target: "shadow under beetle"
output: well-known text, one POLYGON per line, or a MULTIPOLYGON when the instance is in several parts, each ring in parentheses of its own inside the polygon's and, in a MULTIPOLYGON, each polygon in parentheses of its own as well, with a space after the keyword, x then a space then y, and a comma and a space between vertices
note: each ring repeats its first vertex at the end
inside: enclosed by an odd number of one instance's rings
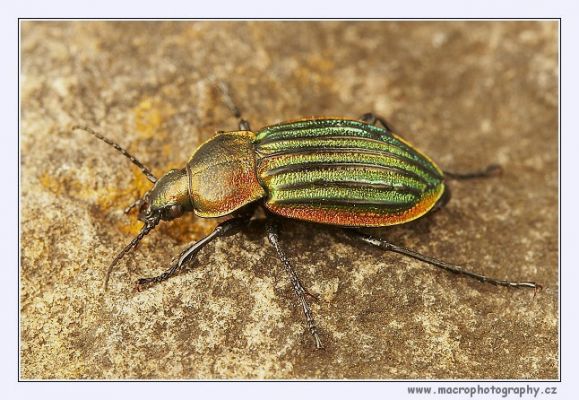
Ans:
POLYGON ((120 146, 87 127, 77 126, 72 128, 88 132, 112 146, 132 161, 155 186, 124 211, 138 208, 138 217, 144 224, 140 232, 114 259, 107 270, 105 288, 115 265, 130 251, 162 220, 170 221, 191 210, 199 217, 232 217, 217 226, 208 236, 194 243, 174 258, 169 268, 159 276, 139 279, 139 287, 163 281, 171 277, 184 265, 192 261, 199 251, 216 238, 230 235, 249 223, 258 205, 265 208, 267 237, 275 249, 287 273, 304 313, 308 328, 315 341, 316 348, 323 348, 306 295, 311 295, 303 286, 280 243, 277 216, 339 226, 352 238, 383 249, 408 256, 448 271, 500 286, 541 289, 541 285, 534 282, 515 282, 491 278, 393 244, 383 239, 358 231, 362 227, 381 227, 409 222, 444 206, 450 197, 447 179, 465 179, 492 176, 500 172, 500 167, 492 164, 483 171, 461 174, 443 171, 427 156, 395 134, 386 120, 369 113, 357 120, 341 118, 311 118, 271 125, 254 132, 228 97, 230 109, 240 121, 239 131, 221 132, 200 146, 183 169, 174 169, 157 179, 150 170, 120 146))

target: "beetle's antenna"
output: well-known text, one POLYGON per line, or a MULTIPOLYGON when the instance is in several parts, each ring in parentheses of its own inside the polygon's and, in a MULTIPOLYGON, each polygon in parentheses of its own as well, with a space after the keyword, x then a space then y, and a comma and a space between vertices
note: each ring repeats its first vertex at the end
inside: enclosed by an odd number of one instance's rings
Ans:
POLYGON ((112 271, 116 264, 129 252, 136 247, 136 246, 142 239, 145 236, 156 226, 159 221, 158 219, 146 223, 142 228, 138 235, 116 256, 110 265, 107 271, 105 279, 104 286, 105 291, 107 290, 108 286, 109 279, 112 271))
POLYGON ((142 171, 143 173, 153 184, 156 183, 157 179, 150 170, 150 169, 145 166, 137 159, 125 149, 116 143, 105 137, 88 127, 84 126, 73 126, 71 130, 81 130, 87 132, 91 134, 97 138, 110 145, 126 157, 142 171))

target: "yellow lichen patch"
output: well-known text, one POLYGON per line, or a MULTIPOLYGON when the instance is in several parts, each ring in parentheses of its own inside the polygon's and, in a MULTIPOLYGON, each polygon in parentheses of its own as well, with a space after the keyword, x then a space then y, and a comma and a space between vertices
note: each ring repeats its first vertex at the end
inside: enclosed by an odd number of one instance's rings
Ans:
POLYGON ((131 171, 133 174, 133 182, 131 190, 137 192, 139 196, 143 195, 153 187, 153 185, 143 173, 135 166, 131 166, 131 171))
POLYGON ((135 125, 135 129, 138 135, 144 138, 151 138, 155 136, 166 136, 166 133, 163 129, 163 124, 175 111, 172 107, 156 98, 145 97, 134 109, 135 125))
POLYGON ((126 234, 131 237, 136 235, 139 233, 143 226, 143 222, 139 221, 136 217, 131 216, 130 215, 124 224, 118 226, 119 231, 126 234))
POLYGON ((97 199, 97 206, 101 209, 107 209, 117 204, 117 198, 122 195, 116 189, 111 186, 104 187, 96 191, 92 188, 84 184, 82 180, 78 179, 76 175, 64 175, 57 177, 44 172, 38 178, 41 187, 58 196, 63 196, 84 201, 89 201, 95 198, 97 199))
POLYGON ((115 186, 111 185, 102 188, 96 191, 91 190, 89 196, 88 194, 87 199, 94 197, 96 197, 95 204, 100 210, 104 211, 113 210, 123 206, 122 205, 130 196, 128 189, 119 189, 115 186))
MULTIPOLYGON (((82 201, 93 202, 99 210, 105 213, 111 212, 119 209, 123 209, 149 188, 151 184, 144 177, 141 179, 142 174, 135 168, 135 181, 137 184, 137 189, 132 185, 125 189, 120 189, 116 186, 110 185, 105 186, 95 191, 94 188, 83 185, 81 181, 71 176, 65 176, 58 179, 51 175, 46 173, 40 175, 38 179, 41 187, 58 196, 64 196, 82 201), (145 183, 149 183, 147 187, 143 189, 145 183)), ((143 224, 135 218, 129 218, 122 221, 118 228, 121 232, 133 235, 138 233, 143 224)))
MULTIPOLYGON (((130 184, 124 188, 116 184, 99 189, 96 193, 97 198, 96 203, 101 210, 109 210, 124 209, 140 197, 150 189, 153 186, 137 167, 131 165, 131 171, 133 174, 133 178, 130 184)), ((95 194, 94 190, 91 189, 91 194, 95 194)), ((129 229, 132 233, 133 228, 129 229)))
MULTIPOLYGON (((117 205, 124 209, 130 205, 134 201, 141 197, 152 188, 152 184, 142 173, 136 166, 131 166, 131 171, 133 174, 133 182, 130 186, 124 193, 123 199, 118 200, 124 202, 117 205)), ((130 235, 136 235, 141 230, 143 223, 136 218, 138 211, 139 210, 133 209, 127 220, 127 223, 119 226, 119 230, 130 235)))
POLYGON ((191 213, 161 226, 161 231, 168 236, 180 243, 188 243, 202 238, 208 235, 220 221, 215 219, 204 219, 196 217, 193 213, 191 213))
POLYGON ((42 187, 46 188, 47 189, 51 192, 56 194, 60 193, 62 188, 62 184, 56 179, 51 175, 47 173, 43 173, 39 178, 39 181, 42 187))

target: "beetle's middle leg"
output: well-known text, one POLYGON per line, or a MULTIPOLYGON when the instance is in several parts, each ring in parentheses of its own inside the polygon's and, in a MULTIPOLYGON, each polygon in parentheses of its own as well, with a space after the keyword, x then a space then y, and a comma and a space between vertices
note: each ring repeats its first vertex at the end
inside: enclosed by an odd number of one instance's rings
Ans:
POLYGON ((168 279, 176 274, 186 263, 191 261, 195 255, 208 244, 217 238, 231 235, 237 232, 242 227, 248 224, 250 219, 250 215, 242 215, 244 216, 235 217, 221 223, 207 236, 195 242, 183 251, 176 257, 172 261, 170 267, 164 272, 158 276, 138 279, 137 286, 139 289, 143 286, 157 283, 168 279))
POLYGON ((391 243, 382 238, 378 238, 368 234, 366 234, 354 229, 345 229, 346 234, 351 237, 366 243, 380 248, 387 251, 391 251, 397 253, 419 260, 450 272, 466 276, 477 280, 481 282, 501 286, 519 288, 532 288, 536 291, 543 288, 540 284, 533 282, 522 282, 502 280, 490 277, 469 271, 458 265, 453 265, 443 261, 424 255, 413 250, 398 246, 391 243))
POLYGON ((392 125, 387 122, 383 117, 378 116, 375 114, 371 112, 362 115, 359 119, 364 122, 370 125, 375 125, 379 122, 388 132, 393 132, 393 130, 392 125))
POLYGON ((288 258, 284 250, 280 247, 279 238, 279 226, 272 218, 268 218, 266 222, 266 230, 269 241, 274 247, 284 267, 290 278, 293 289, 300 302, 307 321, 308 329, 314 338, 316 348, 319 349, 323 348, 313 316, 310 306, 305 297, 306 294, 308 293, 301 283, 288 258))

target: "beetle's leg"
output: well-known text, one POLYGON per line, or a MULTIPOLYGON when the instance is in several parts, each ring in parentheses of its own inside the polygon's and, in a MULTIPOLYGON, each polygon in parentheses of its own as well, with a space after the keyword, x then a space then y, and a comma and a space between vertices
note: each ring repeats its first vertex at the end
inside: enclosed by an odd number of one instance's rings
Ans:
POLYGON ((498 176, 502 173, 502 167, 497 164, 490 164, 486 168, 482 170, 463 173, 458 173, 446 171, 443 171, 446 178, 457 180, 463 180, 477 178, 482 178, 498 176))
POLYGON ((239 129, 242 131, 251 131, 250 125, 249 122, 243 119, 240 119, 239 125, 239 129))
POLYGON ((132 209, 140 207, 143 201, 142 199, 137 199, 128 206, 125 208, 123 212, 126 214, 129 214, 132 209))
POLYGON ((444 189, 443 193, 439 199, 437 201, 430 211, 430 213, 437 211, 442 208, 450 201, 451 197, 451 191, 448 185, 444 185, 444 189))
POLYGON ((195 255, 208 244, 217 238, 227 236, 236 233, 239 228, 245 225, 249 222, 249 217, 246 215, 238 217, 235 217, 221 223, 207 236, 194 243, 183 251, 176 257, 172 261, 170 268, 158 276, 138 279, 137 286, 139 288, 143 286, 160 282, 168 279, 177 273, 184 264, 192 260, 195 255))
POLYGON ((359 119, 364 122, 370 125, 376 125, 377 122, 381 124, 387 131, 392 132, 393 132, 393 129, 391 125, 383 118, 374 114, 374 113, 369 112, 362 115, 359 119))
POLYGON ((316 348, 319 349, 323 348, 314 320, 310 306, 305 297, 306 292, 291 264, 284 250, 280 247, 279 238, 279 227, 275 221, 270 217, 266 222, 266 230, 269 241, 274 247, 284 267, 290 278, 293 289, 300 302, 307 321, 308 329, 314 338, 316 348))
POLYGON ((224 101, 226 105, 230 110, 235 117, 239 119, 239 129, 242 131, 249 131, 251 130, 249 122, 242 118, 242 115, 240 110, 234 102, 229 89, 228 85, 221 81, 217 81, 216 84, 218 88, 222 93, 224 101))
POLYGON ((345 229, 345 231, 349 236, 385 250, 405 255, 443 269, 450 272, 470 277, 484 283, 488 283, 500 286, 520 288, 532 288, 536 291, 543 288, 540 284, 533 282, 519 282, 502 280, 486 276, 469 271, 460 266, 449 264, 443 261, 427 256, 406 248, 395 245, 381 238, 378 238, 368 234, 363 233, 357 230, 345 229))

